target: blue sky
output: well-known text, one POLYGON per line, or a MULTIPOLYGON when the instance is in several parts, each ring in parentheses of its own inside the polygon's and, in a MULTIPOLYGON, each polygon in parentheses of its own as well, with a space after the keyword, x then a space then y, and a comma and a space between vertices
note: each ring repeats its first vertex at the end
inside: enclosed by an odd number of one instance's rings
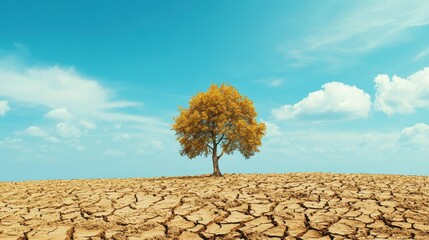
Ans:
POLYGON ((122 3, 115 1, 1 1, 0 6, 0 181, 43 179, 138 177, 203 174, 212 172, 211 160, 202 158, 190 160, 179 155, 179 146, 170 128, 179 105, 186 106, 189 99, 198 92, 205 91, 213 83, 229 83, 254 101, 260 120, 266 122, 268 130, 259 154, 246 161, 238 153, 221 159, 220 166, 223 173, 282 172, 299 172, 384 173, 429 175, 429 26, 429 4, 419 1, 323 1, 129 1, 122 3))

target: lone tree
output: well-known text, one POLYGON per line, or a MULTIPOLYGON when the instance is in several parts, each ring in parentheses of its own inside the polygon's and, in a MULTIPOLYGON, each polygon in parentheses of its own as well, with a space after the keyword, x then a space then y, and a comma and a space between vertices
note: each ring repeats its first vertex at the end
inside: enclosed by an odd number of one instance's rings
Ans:
POLYGON ((219 159, 225 154, 230 154, 237 150, 247 159, 260 150, 258 148, 261 144, 261 140, 265 133, 266 127, 264 123, 257 123, 256 118, 257 114, 251 100, 241 95, 234 87, 222 84, 220 87, 218 85, 212 84, 207 92, 197 93, 198 94, 190 99, 188 110, 179 106, 179 116, 175 118, 175 122, 171 128, 176 131, 177 138, 180 143, 182 148, 180 152, 182 156, 186 155, 191 159, 201 155, 206 157, 210 154, 212 155, 213 169, 213 176, 222 176, 219 167, 219 159))

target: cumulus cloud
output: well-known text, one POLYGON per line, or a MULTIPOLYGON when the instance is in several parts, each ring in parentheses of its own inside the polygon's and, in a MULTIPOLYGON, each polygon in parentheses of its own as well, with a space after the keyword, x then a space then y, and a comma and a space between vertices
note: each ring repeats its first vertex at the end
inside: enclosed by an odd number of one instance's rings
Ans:
POLYGON ((47 130, 38 126, 30 126, 22 132, 18 132, 21 133, 22 133, 35 137, 42 138, 44 141, 54 143, 59 143, 60 141, 57 137, 53 136, 50 135, 51 129, 47 129, 47 130))
POLYGON ((407 146, 429 146, 429 125, 422 123, 418 123, 413 126, 405 128, 402 130, 400 138, 400 143, 407 146))
POLYGON ((45 142, 58 143, 63 142, 58 138, 60 137, 64 139, 72 140, 76 140, 82 136, 82 131, 76 126, 70 122, 61 122, 50 128, 43 128, 39 126, 31 126, 23 131, 18 132, 18 134, 24 134, 35 137, 42 138, 45 142))
POLYGON ((81 132, 79 128, 68 122, 61 122, 56 125, 56 130, 59 135, 64 138, 80 138, 81 134, 81 132))
POLYGON ((355 86, 351 86, 340 82, 331 82, 323 85, 321 90, 309 93, 308 96, 297 103, 292 105, 284 105, 277 109, 272 110, 272 114, 278 119, 299 119, 319 121, 340 120, 363 118, 368 117, 371 107, 371 99, 369 95, 355 86))
POLYGON ((29 135, 37 137, 48 137, 48 133, 43 129, 37 126, 31 126, 29 127, 25 130, 25 134, 26 133, 29 135))
POLYGON ((1 116, 5 115, 8 110, 10 110, 10 108, 8 104, 8 101, 0 101, 0 116, 1 116))
POLYGON ((279 127, 274 123, 272 122, 264 121, 265 124, 267 128, 267 132, 266 136, 269 137, 277 137, 282 136, 282 132, 281 132, 279 127))
POLYGON ((60 120, 68 120, 72 119, 73 116, 70 114, 66 108, 56 108, 47 113, 45 116, 48 117, 60 120))
POLYGON ((375 79, 376 97, 374 106, 376 110, 381 111, 389 115, 392 115, 396 113, 405 114, 413 113, 417 109, 422 108, 429 109, 429 67, 427 67, 411 75, 406 78, 402 78, 395 75, 390 79, 388 75, 382 74, 378 75, 375 79))

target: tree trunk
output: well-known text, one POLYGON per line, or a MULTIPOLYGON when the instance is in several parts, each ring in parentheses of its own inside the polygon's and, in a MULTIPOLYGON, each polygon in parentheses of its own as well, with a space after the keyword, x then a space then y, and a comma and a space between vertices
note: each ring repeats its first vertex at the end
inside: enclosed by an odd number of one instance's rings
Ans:
POLYGON ((212 156, 213 168, 213 176, 222 176, 222 175, 219 168, 219 162, 218 164, 219 159, 217 155, 217 147, 215 141, 214 143, 212 156))
POLYGON ((219 165, 218 161, 219 161, 218 157, 215 155, 212 156, 213 164, 213 176, 222 176, 221 171, 220 173, 219 165))

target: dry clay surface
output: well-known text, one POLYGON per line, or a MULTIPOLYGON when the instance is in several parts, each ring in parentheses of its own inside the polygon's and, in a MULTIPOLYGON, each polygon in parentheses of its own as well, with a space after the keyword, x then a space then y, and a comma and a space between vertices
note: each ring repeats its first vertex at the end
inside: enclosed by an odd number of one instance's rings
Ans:
POLYGON ((49 181, 35 181, 12 183, 6 182, 0 183, 0 239, 60 240, 71 239, 79 240, 90 239, 225 239, 429 239, 429 177, 389 175, 302 173, 282 174, 229 175, 217 178, 208 176, 148 179, 61 180, 49 181))

